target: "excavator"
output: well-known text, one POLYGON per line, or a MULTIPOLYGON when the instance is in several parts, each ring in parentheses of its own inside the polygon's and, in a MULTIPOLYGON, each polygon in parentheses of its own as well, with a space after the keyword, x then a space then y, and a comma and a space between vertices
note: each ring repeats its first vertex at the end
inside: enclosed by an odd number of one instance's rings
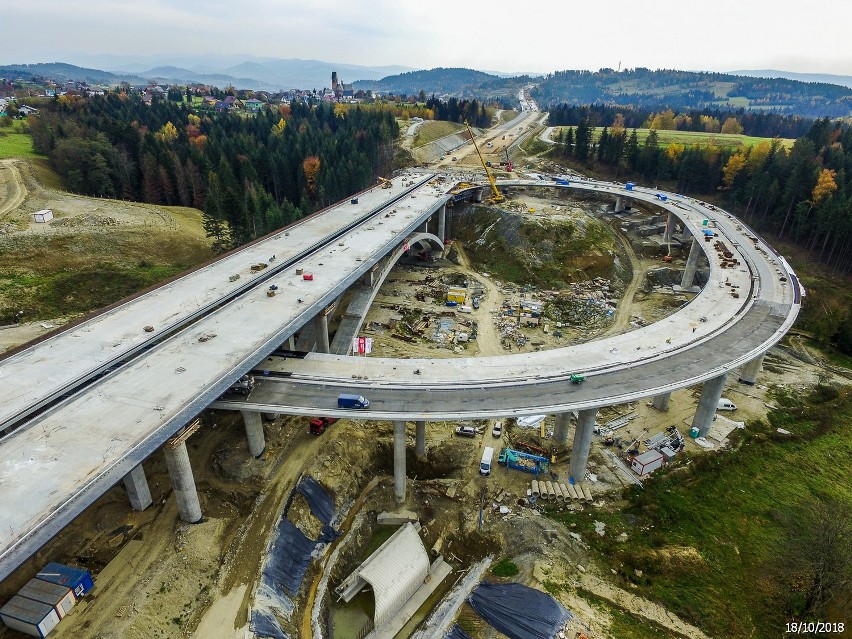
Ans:
POLYGON ((484 160, 475 139, 475 137, 468 123, 465 123, 472 142, 476 150, 482 165, 485 171, 491 187, 493 195, 488 201, 491 204, 503 202, 506 198, 498 191, 495 180, 484 160))

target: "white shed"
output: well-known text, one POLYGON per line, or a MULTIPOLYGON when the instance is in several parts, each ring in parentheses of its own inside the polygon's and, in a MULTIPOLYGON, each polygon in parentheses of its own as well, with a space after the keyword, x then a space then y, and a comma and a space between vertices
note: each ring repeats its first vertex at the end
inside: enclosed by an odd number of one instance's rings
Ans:
POLYGON ((639 476, 649 474, 663 465, 664 459, 663 454, 656 450, 650 450, 633 458, 631 465, 632 470, 639 476))
POLYGON ((53 219, 53 214, 52 210, 48 209, 44 209, 32 213, 33 222, 40 223, 45 223, 53 219))
POLYGON ((49 605, 19 596, 14 596, 9 602, 0 609, 0 618, 7 627, 31 636, 44 637, 59 623, 60 619, 55 609, 49 605))

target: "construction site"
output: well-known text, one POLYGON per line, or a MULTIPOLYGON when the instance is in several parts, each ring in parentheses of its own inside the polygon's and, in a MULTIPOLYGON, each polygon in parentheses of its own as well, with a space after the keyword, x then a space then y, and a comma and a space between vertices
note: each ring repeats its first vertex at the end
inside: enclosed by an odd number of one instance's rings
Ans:
MULTIPOLYGON (((664 407, 649 401, 612 406, 598 413, 592 450, 584 477, 570 476, 571 447, 554 444, 555 416, 427 424, 424 456, 415 454, 413 422, 408 427, 406 500, 396 504, 393 492, 393 427, 392 422, 269 415, 264 424, 267 447, 260 458, 249 456, 238 413, 206 410, 187 444, 204 517, 199 524, 180 523, 163 455, 144 462, 154 504, 142 512, 128 509, 125 488, 117 485, 1 584, 0 600, 7 601, 50 561, 86 568, 95 585, 49 636, 99 639, 297 637, 418 639, 523 637, 616 638, 613 619, 626 612, 652 636, 703 639, 709 635, 617 579, 590 551, 590 539, 612 535, 603 519, 624 506, 626 490, 641 490, 658 469, 687 467, 695 458, 727 449, 732 434, 767 416, 773 387, 799 392, 816 384, 826 372, 817 364, 807 365, 788 347, 770 350, 757 385, 728 382, 709 436, 700 437, 690 429, 700 387, 673 392, 664 407), (519 609, 527 609, 531 631, 519 631, 519 609), (582 525, 564 523, 566 514, 582 517, 582 525), (494 611, 514 603, 514 616, 494 611)), ((372 339, 370 356, 449 358, 499 355, 552 349, 623 333, 667 317, 689 302, 696 292, 678 287, 689 245, 680 228, 664 240, 665 218, 639 205, 616 213, 611 201, 527 187, 504 197, 495 188, 491 203, 457 202, 443 252, 414 245, 380 288, 359 335, 372 339)), ((525 128, 483 139, 483 155, 468 146, 438 160, 450 182, 474 181, 491 154, 508 156, 507 147, 525 128)), ((702 563, 697 549, 663 542, 659 557, 686 565, 702 563)), ((26 324, 0 332, 4 349, 38 335, 43 329, 26 324)), ((61 210, 30 175, 30 193, 38 193, 39 205, 61 210)), ((60 214, 60 232, 87 231, 85 223, 60 214)), ((557 179, 541 163, 528 170, 543 180, 557 179)), ((135 212, 127 208, 120 223, 131 224, 135 212)), ((23 636, 3 627, 0 638, 23 636)), ((616 542, 630 544, 629 534, 620 532, 616 542)), ((695 283, 707 281, 700 264, 695 283)))

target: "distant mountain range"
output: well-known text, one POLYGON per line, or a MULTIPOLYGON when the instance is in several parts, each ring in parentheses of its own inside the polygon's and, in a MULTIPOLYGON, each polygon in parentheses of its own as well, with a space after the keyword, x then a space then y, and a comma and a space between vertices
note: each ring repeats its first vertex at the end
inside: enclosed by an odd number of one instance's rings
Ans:
POLYGON ((736 70, 729 73, 736 75, 752 77, 773 78, 781 78, 806 82, 811 82, 833 84, 852 88, 852 76, 810 73, 801 73, 773 70, 736 70))
POLYGON ((39 76, 60 81, 75 80, 111 85, 127 82, 137 86, 152 82, 160 84, 209 84, 223 88, 231 84, 235 88, 273 91, 330 87, 332 71, 336 71, 340 81, 360 89, 411 95, 420 93, 483 99, 497 98, 511 104, 524 86, 535 85, 532 94, 543 109, 560 104, 579 105, 600 104, 651 109, 715 109, 732 110, 741 108, 808 117, 852 117, 852 77, 822 74, 805 74, 771 70, 752 70, 724 73, 648 69, 640 68, 617 71, 612 69, 560 71, 542 77, 522 75, 512 77, 465 68, 437 68, 429 70, 414 70, 400 66, 364 66, 313 60, 265 58, 241 55, 176 55, 118 56, 74 54, 71 58, 81 66, 62 62, 14 65, 0 65, 0 77, 39 76))
POLYGON ((210 84, 222 87, 231 85, 235 88, 276 91, 296 88, 307 89, 330 87, 332 71, 336 71, 341 82, 349 83, 361 79, 376 79, 411 70, 410 67, 396 65, 375 67, 313 60, 264 58, 242 55, 173 55, 127 56, 68 54, 67 59, 74 63, 7 64, 0 67, 9 71, 17 70, 61 80, 84 80, 91 83, 115 84, 125 81, 135 84, 154 82, 166 84, 175 83, 181 84, 192 83, 210 84))
POLYGON ((449 94, 461 97, 475 97, 479 98, 506 97, 514 98, 523 86, 532 82, 530 76, 505 77, 466 68, 436 68, 429 70, 419 70, 386 77, 379 80, 360 80, 354 83, 354 88, 385 93, 416 95, 422 90, 428 95, 435 94, 449 94))

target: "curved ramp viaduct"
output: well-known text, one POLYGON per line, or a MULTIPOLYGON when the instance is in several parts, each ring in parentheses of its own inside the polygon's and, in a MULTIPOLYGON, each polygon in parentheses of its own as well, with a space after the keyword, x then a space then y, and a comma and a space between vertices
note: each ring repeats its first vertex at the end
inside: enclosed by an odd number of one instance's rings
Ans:
POLYGON ((395 429, 395 495, 400 502, 405 496, 405 422, 415 421, 417 454, 424 453, 427 421, 556 413, 556 442, 567 443, 572 412, 577 412, 570 471, 580 478, 585 472, 596 412, 601 407, 648 397, 664 410, 671 390, 704 383, 694 422, 704 434, 708 429, 728 374, 738 367, 741 381, 753 384, 765 352, 782 338, 797 316, 803 292, 785 259, 728 213, 684 197, 589 180, 560 184, 537 181, 505 181, 500 188, 556 188, 592 192, 614 201, 618 211, 630 200, 650 203, 668 212, 667 234, 672 234, 676 220, 694 237, 681 286, 690 290, 699 256, 704 255, 711 266, 709 280, 689 304, 660 322, 614 337, 549 351, 473 359, 415 359, 351 358, 346 355, 375 294, 394 262, 416 242, 443 246, 450 200, 482 198, 483 186, 452 195, 449 182, 433 174, 410 174, 394 178, 391 188, 368 190, 163 286, 0 359, 0 425, 8 434, 0 440, 0 578, 4 577, 110 487, 123 480, 134 508, 145 508, 152 502, 141 462, 163 446, 182 520, 193 522, 202 517, 184 441, 197 429, 196 415, 209 406, 242 411, 250 455, 262 455, 265 445, 261 414, 323 415, 393 420, 395 429), (318 350, 302 359, 275 358, 277 376, 261 377, 248 398, 223 395, 244 373, 269 366, 267 359, 283 346, 296 347, 297 335, 301 348, 318 350), (371 401, 368 410, 337 409, 336 398, 340 392, 361 393, 371 401), (334 340, 329 339, 328 318, 346 295, 349 302, 334 340), (573 372, 587 375, 581 385, 568 381, 573 372), (713 238, 701 240, 711 226, 713 238))

